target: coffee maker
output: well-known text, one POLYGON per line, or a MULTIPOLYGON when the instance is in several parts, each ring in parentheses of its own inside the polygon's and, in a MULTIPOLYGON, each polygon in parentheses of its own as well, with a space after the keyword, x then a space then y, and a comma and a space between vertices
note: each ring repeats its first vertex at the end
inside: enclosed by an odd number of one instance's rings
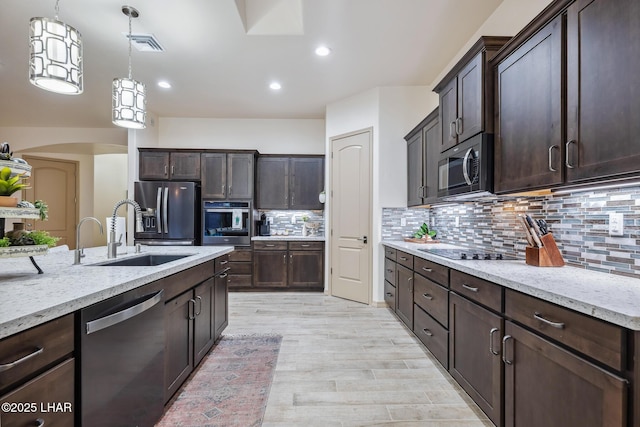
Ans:
POLYGON ((256 220, 256 231, 258 236, 270 236, 270 225, 266 217, 266 214, 262 213, 260 217, 260 220, 256 220))

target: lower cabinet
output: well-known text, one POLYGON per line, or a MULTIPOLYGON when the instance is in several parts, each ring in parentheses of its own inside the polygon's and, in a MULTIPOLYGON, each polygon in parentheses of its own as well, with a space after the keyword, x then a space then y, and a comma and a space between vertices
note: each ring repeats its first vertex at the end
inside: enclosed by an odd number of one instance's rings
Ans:
POLYGON ((228 265, 230 269, 228 273, 228 285, 230 290, 249 289, 252 287, 253 279, 253 251, 251 247, 236 247, 234 251, 229 254, 229 261, 228 265))
POLYGON ((411 329, 413 329, 414 302, 413 301, 413 286, 414 274, 413 270, 398 264, 396 267, 396 273, 397 277, 396 286, 397 299, 396 304, 396 315, 411 329))
POLYGON ((214 308, 213 314, 214 322, 214 340, 217 340, 228 325, 228 292, 229 286, 228 284, 229 272, 224 270, 215 276, 214 291, 214 300, 213 298, 214 308))
POLYGON ((505 425, 509 427, 564 427, 569 426, 592 427, 620 427, 627 426, 627 381, 605 370, 507 320, 504 340, 505 382, 505 425))
POLYGON ((194 366, 197 366, 214 344, 215 338, 215 325, 214 321, 215 305, 214 307, 215 296, 214 291, 215 279, 211 278, 196 287, 193 291, 192 312, 190 317, 194 322, 194 366))
POLYGON ((324 290, 324 242, 314 241, 310 242, 298 241, 255 241, 254 245, 253 262, 253 281, 254 289, 269 290, 281 289, 292 290, 324 290))

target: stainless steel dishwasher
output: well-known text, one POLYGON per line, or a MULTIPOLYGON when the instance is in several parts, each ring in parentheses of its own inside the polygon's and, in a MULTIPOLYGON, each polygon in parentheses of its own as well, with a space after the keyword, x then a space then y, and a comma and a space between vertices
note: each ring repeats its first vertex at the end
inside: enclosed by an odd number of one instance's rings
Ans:
POLYGON ((164 300, 163 290, 154 289, 149 285, 111 298, 81 310, 80 323, 80 390, 81 425, 85 427, 152 427, 159 419, 163 413, 164 373, 164 343, 165 337, 163 324, 164 300))

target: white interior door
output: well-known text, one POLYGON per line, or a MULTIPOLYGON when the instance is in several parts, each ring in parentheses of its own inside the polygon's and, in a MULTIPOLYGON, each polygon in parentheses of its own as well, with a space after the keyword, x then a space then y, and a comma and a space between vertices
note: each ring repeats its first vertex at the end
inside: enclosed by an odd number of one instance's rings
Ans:
POLYGON ((368 129, 343 136, 339 136, 331 139, 332 156, 331 161, 331 226, 332 232, 330 237, 331 251, 330 259, 331 275, 330 293, 334 296, 368 304, 371 297, 371 245, 368 241, 371 237, 371 139, 372 131, 368 129))

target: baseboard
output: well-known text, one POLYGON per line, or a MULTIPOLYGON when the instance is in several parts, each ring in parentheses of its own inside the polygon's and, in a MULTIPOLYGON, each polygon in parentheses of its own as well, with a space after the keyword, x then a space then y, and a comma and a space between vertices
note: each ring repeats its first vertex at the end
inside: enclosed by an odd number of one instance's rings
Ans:
POLYGON ((378 308, 387 308, 390 306, 385 302, 387 301, 372 301, 370 305, 373 307, 378 308))

